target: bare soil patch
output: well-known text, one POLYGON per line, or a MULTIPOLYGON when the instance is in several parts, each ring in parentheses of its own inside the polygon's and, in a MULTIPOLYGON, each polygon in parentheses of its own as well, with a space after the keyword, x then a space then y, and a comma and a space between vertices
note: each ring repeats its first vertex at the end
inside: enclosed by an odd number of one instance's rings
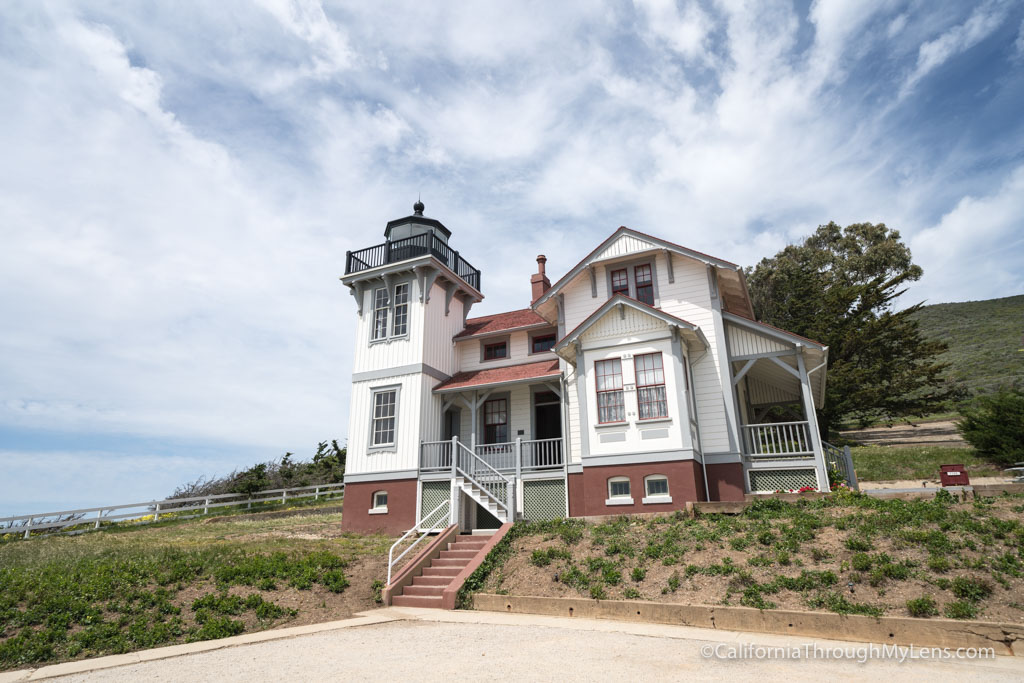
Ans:
POLYGON ((941 421, 913 424, 895 424, 891 426, 875 426, 863 429, 841 431, 840 436, 867 446, 917 447, 924 446, 935 446, 965 448, 970 447, 957 430, 955 421, 941 421))
POLYGON ((486 579, 481 592, 542 597, 592 597, 709 605, 741 605, 766 608, 907 616, 952 616, 1024 624, 1024 506, 1021 498, 1006 497, 987 503, 945 504, 920 501, 878 501, 849 506, 824 502, 792 505, 782 514, 639 520, 626 518, 600 525, 586 524, 580 541, 567 544, 557 529, 515 537, 507 560, 486 579), (907 601, 931 599, 930 614, 912 613, 907 601))

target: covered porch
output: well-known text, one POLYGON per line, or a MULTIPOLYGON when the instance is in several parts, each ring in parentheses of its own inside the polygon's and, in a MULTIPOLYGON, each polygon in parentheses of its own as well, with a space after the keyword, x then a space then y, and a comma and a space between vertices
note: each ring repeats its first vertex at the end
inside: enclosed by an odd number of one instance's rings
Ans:
POLYGON ((820 436, 815 410, 824 400, 828 348, 812 340, 737 316, 725 314, 732 393, 740 425, 740 447, 743 458, 747 490, 752 493, 797 489, 808 487, 823 491, 829 490, 828 469, 824 458, 825 445, 820 436))
POLYGON ((524 474, 558 471, 565 469, 565 451, 563 424, 565 420, 564 389, 558 361, 544 362, 493 368, 458 374, 434 388, 433 394, 440 404, 441 440, 421 442, 418 470, 423 474, 440 474, 452 470, 452 454, 457 453, 460 442, 497 471, 507 476, 519 478, 524 474))

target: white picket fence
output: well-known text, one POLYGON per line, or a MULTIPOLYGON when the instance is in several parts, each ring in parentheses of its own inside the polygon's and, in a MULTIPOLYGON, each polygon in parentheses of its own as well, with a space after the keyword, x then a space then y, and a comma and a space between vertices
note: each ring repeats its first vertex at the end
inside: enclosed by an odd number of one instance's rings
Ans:
POLYGON ((158 521, 162 515, 171 515, 180 520, 204 515, 217 508, 245 506, 250 509, 253 504, 268 504, 283 505, 290 501, 305 499, 317 500, 344 497, 344 483, 335 483, 259 491, 251 494, 232 493, 131 503, 0 518, 0 534, 21 533, 28 539, 34 531, 38 534, 60 533, 69 527, 83 527, 65 533, 71 533, 102 528, 104 522, 129 521, 136 523, 148 523, 158 521), (181 516, 188 512, 196 513, 181 516))

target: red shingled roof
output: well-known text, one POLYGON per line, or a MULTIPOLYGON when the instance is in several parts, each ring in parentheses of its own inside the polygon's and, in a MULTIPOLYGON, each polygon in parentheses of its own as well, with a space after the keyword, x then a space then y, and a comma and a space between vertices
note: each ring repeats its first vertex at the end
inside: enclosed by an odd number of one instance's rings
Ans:
POLYGON ((467 319, 465 329, 453 338, 457 339, 469 337, 536 325, 548 325, 547 321, 531 309, 522 309, 513 311, 475 318, 467 319))
POLYGON ((434 388, 435 392, 440 391, 476 387, 487 385, 523 381, 532 379, 552 376, 557 377, 560 372, 558 359, 539 362, 458 373, 434 388))

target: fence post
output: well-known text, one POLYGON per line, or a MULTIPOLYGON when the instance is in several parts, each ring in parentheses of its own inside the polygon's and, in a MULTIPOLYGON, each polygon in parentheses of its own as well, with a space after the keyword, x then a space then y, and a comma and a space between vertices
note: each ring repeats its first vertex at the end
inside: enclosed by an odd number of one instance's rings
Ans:
POLYGON ((209 498, 206 498, 204 502, 204 515, 208 514, 209 498))
POLYGON ((161 504, 157 502, 154 515, 154 521, 158 521, 160 516, 161 504))
POLYGON ((33 518, 29 518, 27 522, 26 527, 23 538, 27 540, 30 536, 30 528, 33 522, 33 518))
POLYGON ((96 515, 96 519, 94 527, 96 529, 100 529, 101 523, 100 521, 102 513, 102 510, 97 510, 96 515))
POLYGON ((515 469, 515 476, 518 480, 521 476, 522 472, 523 448, 522 438, 517 436, 515 444, 515 452, 516 456, 515 469))
POLYGON ((249 494, 247 501, 247 509, 251 509, 251 494, 249 494))
POLYGON ((319 497, 319 493, 320 489, 318 485, 315 490, 315 493, 314 500, 317 501, 319 497))
POLYGON ((281 504, 283 505, 286 503, 287 489, 282 490, 282 495, 281 504))

